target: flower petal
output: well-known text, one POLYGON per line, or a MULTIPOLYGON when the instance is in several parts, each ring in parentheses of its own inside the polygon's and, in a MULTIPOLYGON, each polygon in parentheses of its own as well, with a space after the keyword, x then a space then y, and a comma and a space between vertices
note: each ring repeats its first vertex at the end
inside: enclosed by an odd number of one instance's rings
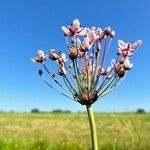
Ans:
POLYGON ((64 26, 61 27, 61 28, 64 32, 66 36, 71 36, 72 34, 69 29, 64 26))
POLYGON ((133 43, 132 48, 135 49, 141 46, 142 42, 142 40, 137 40, 137 41, 133 43))
POLYGON ((43 57, 45 56, 45 55, 43 51, 44 50, 38 50, 37 53, 37 57, 40 57, 38 58, 43 57))
POLYGON ((80 21, 78 19, 74 19, 76 20, 73 20, 72 25, 73 27, 78 29, 80 26, 80 21))
POLYGON ((35 58, 31 58, 31 61, 35 63, 38 63, 35 58))
POLYGON ((119 48, 124 49, 126 49, 128 45, 128 44, 121 40, 118 40, 118 44, 119 48))

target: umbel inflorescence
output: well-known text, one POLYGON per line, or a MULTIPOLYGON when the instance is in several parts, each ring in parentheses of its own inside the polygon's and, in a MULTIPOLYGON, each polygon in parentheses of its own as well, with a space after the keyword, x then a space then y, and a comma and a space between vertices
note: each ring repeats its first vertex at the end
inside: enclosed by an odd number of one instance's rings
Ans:
POLYGON ((40 74, 45 83, 55 90, 63 95, 76 101, 82 104, 82 105, 86 105, 91 104, 108 93, 113 90, 124 77, 126 74, 133 66, 130 62, 131 58, 138 47, 143 43, 140 39, 133 43, 131 42, 125 42, 121 40, 118 40, 118 49, 114 51, 116 51, 116 59, 112 59, 108 66, 105 66, 109 63, 106 60, 110 47, 112 40, 115 36, 115 31, 108 27, 103 30, 98 27, 91 27, 93 28, 86 27, 82 27, 78 19, 76 19, 67 27, 63 26, 62 28, 66 41, 68 53, 67 55, 56 49, 51 49, 47 55, 41 50, 37 50, 37 57, 31 60, 36 63, 41 63, 46 71, 53 82, 50 83, 43 78, 43 71, 39 69, 39 74, 40 74), (53 67, 49 68, 47 67, 45 62, 49 60, 57 64, 58 69, 57 73, 53 73, 53 67), (57 87, 60 87, 60 91, 59 91, 57 87), (55 88, 54 82, 57 86, 55 88))

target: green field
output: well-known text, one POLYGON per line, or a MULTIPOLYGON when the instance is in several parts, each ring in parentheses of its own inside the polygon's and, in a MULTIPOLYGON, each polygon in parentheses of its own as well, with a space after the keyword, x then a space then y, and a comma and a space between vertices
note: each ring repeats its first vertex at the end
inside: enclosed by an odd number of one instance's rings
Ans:
MULTIPOLYGON (((90 150, 91 148, 90 132, 87 115, 82 113, 78 114, 67 113, 69 114, 61 113, 39 113, 35 114, 27 113, 0 113, 0 150, 90 150)), ((96 120, 99 143, 100 150, 150 150, 150 114, 96 114, 96 120)))

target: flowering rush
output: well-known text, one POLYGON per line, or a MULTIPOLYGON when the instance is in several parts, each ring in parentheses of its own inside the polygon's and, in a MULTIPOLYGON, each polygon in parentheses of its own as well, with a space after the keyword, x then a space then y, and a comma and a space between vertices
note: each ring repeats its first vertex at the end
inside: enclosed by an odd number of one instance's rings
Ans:
POLYGON ((96 133, 95 123, 91 106, 93 103, 114 89, 124 78, 127 72, 133 68, 133 64, 131 63, 131 59, 134 54, 136 49, 141 46, 142 42, 140 39, 134 42, 126 42, 122 40, 118 40, 118 48, 112 51, 116 51, 116 59, 113 59, 108 62, 108 55, 110 48, 112 40, 115 36, 115 31, 109 27, 103 29, 94 26, 90 28, 81 26, 79 19, 75 19, 70 25, 61 27, 64 33, 65 41, 66 39, 67 54, 63 53, 59 50, 52 48, 47 55, 41 50, 37 50, 37 57, 31 59, 33 62, 42 64, 43 68, 39 70, 39 74, 44 82, 49 86, 58 92, 65 96, 78 102, 83 105, 86 105, 91 129, 91 133, 93 148, 95 150, 99 149, 98 148, 96 133), (51 79, 49 82, 43 78, 43 70, 45 71, 51 79), (57 67, 52 66, 47 68, 47 63, 49 60, 56 64, 57 67))
MULTIPOLYGON (((78 19, 75 19, 70 25, 61 27, 64 33, 66 39, 66 43, 68 52, 67 55, 59 50, 51 49, 47 55, 41 50, 37 50, 37 57, 31 59, 33 62, 42 64, 44 68, 50 76, 53 81, 61 88, 60 91, 56 90, 59 88, 55 87, 53 82, 51 86, 51 84, 44 80, 49 86, 62 94, 78 102, 83 105, 91 104, 93 103, 114 89, 123 78, 128 71, 132 69, 133 65, 130 61, 137 48, 143 43, 140 39, 133 43, 131 42, 125 42, 122 40, 118 40, 118 46, 117 51, 115 50, 117 55, 116 59, 112 59, 109 66, 106 66, 106 60, 110 47, 112 40, 115 36, 115 31, 108 27, 104 29, 97 27, 91 27, 93 28, 86 27, 82 27, 78 19), (53 72, 54 68, 47 68, 45 62, 50 60, 57 64, 58 70, 56 73, 53 72), (64 81, 58 81, 58 78, 60 78, 64 81), (65 93, 61 93, 63 89, 65 93)), ((39 70, 39 74, 42 75, 43 70, 39 70)))

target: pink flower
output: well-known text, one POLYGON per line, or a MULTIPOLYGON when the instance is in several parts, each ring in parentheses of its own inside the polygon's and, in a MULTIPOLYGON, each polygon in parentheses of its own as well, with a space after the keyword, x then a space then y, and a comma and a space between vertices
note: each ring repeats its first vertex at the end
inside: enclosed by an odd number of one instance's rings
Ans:
POLYGON ((33 58, 30 59, 35 63, 42 63, 47 60, 47 54, 46 56, 42 50, 38 50, 37 53, 37 57, 33 58))
POLYGON ((123 42, 125 41, 119 40, 118 41, 118 45, 120 50, 130 49, 129 50, 131 51, 141 46, 142 42, 142 40, 137 40, 136 42, 132 43, 128 42, 128 43, 123 42))
POLYGON ((87 36, 89 39, 91 43, 96 41, 98 39, 98 35, 97 37, 95 30, 93 30, 89 31, 89 33, 87 35, 87 36))
POLYGON ((51 49, 49 55, 49 57, 50 59, 55 61, 59 64, 63 64, 67 61, 65 53, 59 53, 57 52, 53 49, 51 49))
POLYGON ((56 49, 51 49, 49 54, 49 58, 52 60, 54 60, 54 61, 58 59, 59 55, 58 54, 55 50, 56 49))
POLYGON ((86 38, 87 36, 90 40, 90 42, 96 42, 98 39, 99 41, 102 33, 102 29, 100 28, 95 29, 97 28, 95 27, 90 28, 92 29, 86 28, 85 30, 86 34, 86 38))
MULTIPOLYGON (((79 49, 83 52, 87 51, 92 48, 93 42, 90 41, 92 40, 88 37, 85 37, 82 43, 81 42, 80 40, 81 45, 80 43, 80 48, 79 49)), ((78 40, 79 42, 79 39, 78 40)))
POLYGON ((125 74, 127 70, 130 70, 133 66, 133 64, 131 64, 129 58, 125 58, 127 59, 124 59, 124 61, 120 63, 116 63, 112 62, 112 63, 114 67, 113 67, 116 73, 120 78, 124 77, 125 74))
POLYGON ((67 57, 66 56, 65 53, 62 53, 61 55, 60 53, 56 61, 58 64, 63 64, 69 60, 65 58, 67 57))
POLYGON ((118 51, 118 55, 122 56, 123 57, 130 57, 134 54, 134 50, 137 48, 141 46, 142 42, 141 40, 137 40, 136 42, 132 43, 128 42, 128 43, 123 42, 125 41, 119 40, 118 41, 118 47, 119 45, 118 51))
POLYGON ((82 43, 79 38, 77 38, 77 42, 79 46, 79 49, 84 52, 87 51, 92 48, 94 42, 98 42, 96 41, 100 40, 102 32, 102 29, 100 28, 95 29, 97 28, 95 27, 90 28, 92 29, 88 28, 84 28, 85 34, 85 36, 82 43))
POLYGON ((73 32, 75 32, 79 30, 80 29, 81 29, 79 20, 77 19, 75 19, 72 23, 70 27, 70 30, 73 32))
POLYGON ((65 36, 69 36, 78 35, 81 33, 81 35, 84 35, 84 29, 82 28, 81 27, 80 23, 78 19, 75 19, 71 24, 71 25, 67 27, 63 26, 61 27, 64 32, 65 36))

